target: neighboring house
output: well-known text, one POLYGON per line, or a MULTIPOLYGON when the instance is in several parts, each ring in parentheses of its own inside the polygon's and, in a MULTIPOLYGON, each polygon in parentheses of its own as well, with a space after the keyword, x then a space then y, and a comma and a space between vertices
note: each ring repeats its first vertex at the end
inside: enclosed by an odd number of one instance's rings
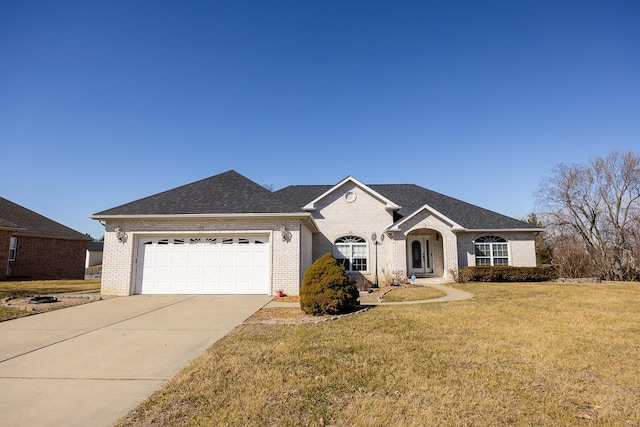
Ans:
POLYGON ((365 276, 372 281, 378 273, 381 282, 387 282, 392 274, 447 278, 459 267, 473 265, 536 266, 534 234, 541 230, 526 223, 411 184, 366 185, 350 176, 335 185, 294 185, 272 192, 233 170, 193 183, 94 214, 92 218, 103 222, 106 228, 101 293, 111 295, 152 294, 274 294, 278 290, 297 296, 304 272, 313 261, 328 252, 336 256, 351 274, 365 276))
POLYGON ((8 200, 0 197, 0 279, 14 278, 35 279, 84 279, 84 262, 87 243, 91 238, 8 200))
POLYGON ((95 240, 88 243, 86 253, 85 268, 101 265, 103 258, 103 247, 104 243, 101 241, 95 240))

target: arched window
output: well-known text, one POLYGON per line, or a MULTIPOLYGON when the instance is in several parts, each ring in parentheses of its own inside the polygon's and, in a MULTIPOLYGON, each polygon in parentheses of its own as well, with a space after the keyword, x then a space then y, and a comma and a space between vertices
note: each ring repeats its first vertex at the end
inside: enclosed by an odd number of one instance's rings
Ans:
POLYGON ((345 236, 337 239, 334 243, 334 256, 342 266, 343 265, 348 272, 355 271, 366 271, 368 254, 367 244, 365 240, 356 236, 345 236))
POLYGON ((509 266, 508 248, 507 241, 503 238, 495 236, 484 236, 475 240, 475 244, 476 266, 509 266))

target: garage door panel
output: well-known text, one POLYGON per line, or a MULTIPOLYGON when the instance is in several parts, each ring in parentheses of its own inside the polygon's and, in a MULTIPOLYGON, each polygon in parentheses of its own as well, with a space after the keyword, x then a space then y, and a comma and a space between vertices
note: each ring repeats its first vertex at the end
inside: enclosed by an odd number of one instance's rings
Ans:
POLYGON ((187 276, 190 277, 200 276, 202 273, 202 269, 204 269, 200 266, 188 266, 187 269, 187 276))
POLYGON ((170 254, 166 252, 157 252, 154 257, 153 260, 159 262, 165 262, 169 260, 170 258, 170 254))
POLYGON ((183 252, 179 252, 175 251, 177 252, 173 252, 170 254, 170 258, 172 262, 180 262, 184 260, 185 259, 185 255, 183 252))
POLYGON ((186 273, 186 269, 183 267, 171 267, 170 272, 170 277, 174 278, 178 277, 179 278, 185 277, 186 273))
POLYGON ((136 276, 136 293, 157 294, 268 294, 269 248, 267 236, 252 237, 214 237, 146 238, 140 241, 138 249, 138 270, 136 276))
POLYGON ((215 261, 219 260, 219 253, 217 252, 210 251, 206 251, 202 253, 202 259, 205 261, 215 261))
POLYGON ((202 252, 191 250, 187 252, 187 260, 190 262, 198 262, 202 261, 203 256, 202 252))

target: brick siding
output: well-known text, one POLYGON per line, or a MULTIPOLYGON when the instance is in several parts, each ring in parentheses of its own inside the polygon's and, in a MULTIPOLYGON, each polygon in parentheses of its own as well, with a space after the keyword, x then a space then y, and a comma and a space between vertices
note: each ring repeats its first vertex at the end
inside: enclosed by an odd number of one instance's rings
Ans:
POLYGON ((9 260, 8 262, 10 244, 11 236, 13 232, 6 230, 0 230, 0 280, 5 280, 7 271, 9 260))
POLYGON ((52 280, 61 279, 73 279, 80 280, 84 279, 84 267, 87 245, 87 241, 46 238, 26 236, 17 236, 16 260, 8 262, 11 270, 11 277, 52 280))
POLYGON ((534 234, 513 232, 483 232, 481 233, 461 233, 459 236, 458 256, 460 261, 459 267, 470 266, 475 266, 475 249, 473 241, 480 237, 489 235, 501 237, 508 241, 509 257, 509 265, 521 267, 536 267, 536 261, 534 234))
MULTIPOLYGON (((369 249, 367 270, 360 273, 373 282, 375 278, 375 252, 376 248, 371 239, 371 235, 375 232, 379 236, 385 228, 392 223, 392 213, 385 210, 385 204, 352 182, 347 182, 341 186, 335 189, 316 204, 316 209, 312 214, 321 232, 313 236, 313 259, 315 260, 327 253, 333 253, 334 241, 340 237, 353 235, 364 239, 368 244, 369 249), (344 196, 349 190, 357 196, 354 201, 348 202, 344 196)), ((385 235, 385 239, 378 247, 378 274, 380 279, 384 277, 383 271, 390 271, 393 248, 392 242, 385 235)))

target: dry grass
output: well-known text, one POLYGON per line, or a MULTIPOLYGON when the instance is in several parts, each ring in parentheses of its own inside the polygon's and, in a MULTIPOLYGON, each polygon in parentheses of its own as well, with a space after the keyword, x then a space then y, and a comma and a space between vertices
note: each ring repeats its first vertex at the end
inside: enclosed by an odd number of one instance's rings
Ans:
MULTIPOLYGON (((96 290, 100 290, 100 279, 96 280, 60 280, 38 281, 0 281, 0 299, 23 296, 34 295, 54 294, 58 293, 79 291, 96 290)), ((0 321, 9 320, 29 314, 14 308, 7 307, 0 305, 0 321)))
POLYGON ((442 297, 446 295, 446 292, 436 288, 427 286, 423 286, 419 287, 405 287, 392 290, 386 293, 383 298, 383 302, 397 302, 414 301, 432 299, 442 297))
POLYGON ((627 284, 587 286, 544 284, 471 284, 458 286, 475 294, 475 298, 458 302, 377 307, 364 313, 314 325, 243 325, 210 349, 119 423, 123 425, 222 425, 277 426, 322 425, 348 426, 413 425, 481 426, 491 425, 562 426, 640 426, 640 283, 627 284))

